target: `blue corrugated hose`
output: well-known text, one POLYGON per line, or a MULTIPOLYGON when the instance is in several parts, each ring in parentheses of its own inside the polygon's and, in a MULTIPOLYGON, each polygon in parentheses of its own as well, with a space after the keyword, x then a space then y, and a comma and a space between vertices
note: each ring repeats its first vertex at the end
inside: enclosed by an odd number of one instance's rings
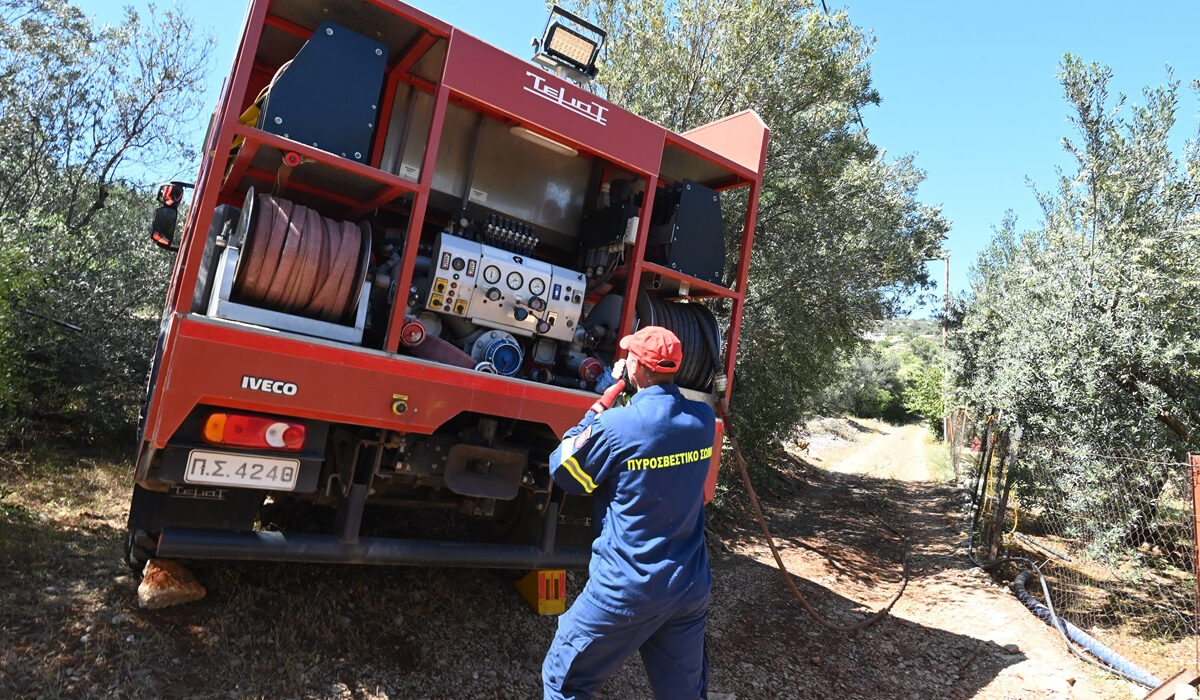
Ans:
POLYGON ((1148 688, 1155 688, 1161 685, 1161 681, 1143 669, 1114 651, 1079 628, 1057 616, 1048 608, 1033 597, 1026 589, 1025 584, 1034 572, 1026 570, 1019 574, 1013 584, 1016 594, 1022 603, 1046 623, 1056 627, 1072 641, 1080 645, 1099 659, 1110 668, 1126 678, 1148 688))

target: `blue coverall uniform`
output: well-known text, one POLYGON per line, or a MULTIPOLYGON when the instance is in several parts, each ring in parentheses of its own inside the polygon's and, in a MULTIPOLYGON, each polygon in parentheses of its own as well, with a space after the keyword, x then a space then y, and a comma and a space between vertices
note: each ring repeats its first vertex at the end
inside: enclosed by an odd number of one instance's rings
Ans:
POLYGON ((593 494, 600 533, 593 543, 589 581, 570 609, 560 617, 558 629, 542 667, 545 698, 587 698, 612 674, 633 650, 639 649, 652 687, 657 698, 706 698, 708 666, 703 639, 712 578, 704 538, 703 488, 714 446, 715 416, 709 405, 684 398, 675 384, 661 384, 638 391, 627 406, 609 409, 597 415, 590 410, 577 426, 567 431, 563 441, 550 457, 550 471, 557 484, 569 494, 593 494))

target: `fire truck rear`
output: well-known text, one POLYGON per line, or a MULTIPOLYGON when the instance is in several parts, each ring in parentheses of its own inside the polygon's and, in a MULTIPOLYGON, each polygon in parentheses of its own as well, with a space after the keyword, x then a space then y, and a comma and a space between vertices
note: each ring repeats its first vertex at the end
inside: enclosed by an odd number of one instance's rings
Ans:
MULTIPOLYGON (((732 378, 768 130, 748 111, 678 135, 584 90, 605 37, 602 29, 555 7, 532 63, 516 58, 396 0, 252 0, 239 47, 206 138, 203 160, 185 218, 143 410, 125 557, 136 568, 151 556, 292 561, 539 568, 583 568, 594 532, 591 499, 564 496, 549 479, 547 460, 559 437, 602 392, 621 336, 646 323, 667 326, 680 337, 686 354, 677 381, 689 396, 712 403, 732 378)), ((175 249, 176 216, 187 184, 163 185, 152 235, 160 245, 175 249)), ((710 498, 720 454, 719 433, 708 484, 710 498)))

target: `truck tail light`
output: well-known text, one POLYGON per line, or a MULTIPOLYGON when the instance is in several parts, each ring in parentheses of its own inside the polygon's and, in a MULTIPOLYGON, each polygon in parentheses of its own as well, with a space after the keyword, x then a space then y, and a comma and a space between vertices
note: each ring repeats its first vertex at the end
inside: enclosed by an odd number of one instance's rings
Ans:
POLYGON ((204 424, 203 437, 208 443, 234 446, 293 451, 299 451, 304 445, 306 434, 306 425, 276 418, 230 413, 216 412, 209 415, 204 424))

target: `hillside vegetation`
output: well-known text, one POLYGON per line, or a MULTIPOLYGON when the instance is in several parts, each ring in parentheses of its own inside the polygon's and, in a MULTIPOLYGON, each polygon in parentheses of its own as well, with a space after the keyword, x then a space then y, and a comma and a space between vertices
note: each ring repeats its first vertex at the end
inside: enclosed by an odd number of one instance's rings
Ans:
POLYGON ((100 26, 64 0, 14 0, 0 5, 0 214, 0 446, 50 439, 77 442, 131 442, 172 259, 148 240, 153 184, 144 182, 157 169, 161 178, 176 176, 195 155, 183 138, 191 134, 201 115, 198 101, 211 43, 198 36, 187 17, 171 12, 143 17, 130 11, 118 26, 100 26))
POLYGON ((891 319, 876 323, 866 337, 868 343, 841 361, 838 373, 832 382, 825 387, 820 398, 820 411, 828 415, 848 414, 864 418, 880 418, 896 423, 914 417, 928 418, 931 431, 940 436, 941 429, 944 358, 941 348, 941 325, 938 321, 915 319, 891 319))

